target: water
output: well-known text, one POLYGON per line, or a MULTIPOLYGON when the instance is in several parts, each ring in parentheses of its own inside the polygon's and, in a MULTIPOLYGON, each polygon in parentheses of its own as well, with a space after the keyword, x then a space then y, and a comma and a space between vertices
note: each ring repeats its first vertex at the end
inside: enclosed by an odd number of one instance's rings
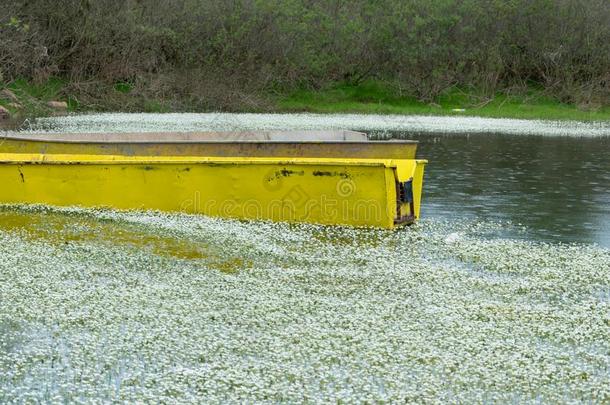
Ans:
MULTIPOLYGON (((398 232, 237 221, 178 214, 39 207, 4 206, 0 210, 0 402, 192 402, 205 397, 206 402, 374 402, 609 402, 610 394, 610 271, 607 137, 432 134, 409 135, 406 127, 391 134, 421 140, 420 155, 429 159, 422 221, 398 232)), ((180 116, 146 116, 146 129, 180 124, 180 116)), ((78 117, 96 130, 104 130, 104 116, 78 117)), ((132 130, 143 118, 137 115, 111 125, 132 130)), ((53 120, 54 129, 68 128, 72 120, 53 120)), ((276 121, 260 122, 256 125, 278 125, 276 121)), ((223 114, 213 125, 230 119, 223 114)), ((241 120, 231 130, 248 124, 241 120)), ((289 116, 281 119, 290 128, 289 116)))
POLYGON ((425 135, 415 136, 403 133, 394 133, 395 138, 414 138, 420 141, 419 155, 429 160, 425 179, 423 216, 456 220, 472 217, 481 220, 510 221, 527 229, 521 236, 534 240, 561 242, 596 243, 610 248, 610 137, 591 138, 493 135, 425 135))

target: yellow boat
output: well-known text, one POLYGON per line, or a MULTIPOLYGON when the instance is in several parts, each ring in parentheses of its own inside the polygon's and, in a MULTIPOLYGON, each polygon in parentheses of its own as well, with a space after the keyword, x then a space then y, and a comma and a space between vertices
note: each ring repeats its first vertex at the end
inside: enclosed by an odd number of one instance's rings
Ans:
POLYGON ((369 141, 364 133, 352 131, 241 131, 234 132, 141 133, 100 133, 78 134, 20 133, 6 133, 0 136, 0 153, 18 153, 146 156, 194 156, 217 157, 303 157, 409 159, 415 159, 417 142, 400 140, 380 141, 369 141))
MULTIPOLYGON (((280 149, 266 149, 267 156, 209 156, 171 154, 163 145, 180 143, 173 138, 154 143, 154 147, 164 152, 148 156, 140 154, 151 149, 139 149, 140 143, 134 142, 133 154, 98 153, 101 146, 117 147, 114 141, 91 144, 72 140, 73 149, 54 149, 52 153, 39 153, 53 143, 40 139, 36 140, 10 139, 10 143, 0 145, 0 203, 11 204, 44 204, 62 206, 105 207, 120 209, 146 209, 195 213, 221 217, 339 225, 383 227, 389 229, 412 222, 419 217, 425 159, 383 157, 380 149, 372 152, 364 145, 375 146, 376 141, 316 139, 311 136, 305 141, 278 140, 286 151, 300 148, 299 156, 276 156, 269 151, 280 153, 280 149), (326 156, 340 153, 340 149, 308 149, 309 142, 319 144, 361 143, 361 156, 356 153, 351 157, 326 156), (20 142, 28 147, 18 152, 12 148, 20 142)), ((208 143, 200 139, 190 143, 202 153, 209 153, 208 143)), ((403 143, 411 148, 416 147, 416 143, 403 143)), ((251 152, 246 146, 242 153, 251 152)), ((249 145, 255 141, 243 141, 249 145)))

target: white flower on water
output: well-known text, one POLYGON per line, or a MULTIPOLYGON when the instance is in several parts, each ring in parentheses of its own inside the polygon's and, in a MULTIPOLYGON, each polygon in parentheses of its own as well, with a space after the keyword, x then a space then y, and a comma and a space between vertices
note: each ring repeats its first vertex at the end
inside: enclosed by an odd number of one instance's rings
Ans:
POLYGON ((459 241, 462 237, 462 234, 458 232, 452 232, 445 238, 445 242, 449 244, 455 243, 459 241))

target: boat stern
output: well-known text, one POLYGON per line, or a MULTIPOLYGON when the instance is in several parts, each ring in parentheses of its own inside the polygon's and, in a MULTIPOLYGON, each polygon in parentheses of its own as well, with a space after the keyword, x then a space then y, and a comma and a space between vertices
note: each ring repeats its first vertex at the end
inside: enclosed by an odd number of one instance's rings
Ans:
MULTIPOLYGON (((408 160, 396 160, 392 162, 396 169, 394 172, 394 184, 395 184, 393 197, 396 202, 396 215, 394 219, 394 227, 412 224, 417 219, 420 217, 420 212, 423 184, 423 180, 424 170, 428 160, 414 159, 408 160)), ((390 193, 393 189, 389 188, 390 193)))

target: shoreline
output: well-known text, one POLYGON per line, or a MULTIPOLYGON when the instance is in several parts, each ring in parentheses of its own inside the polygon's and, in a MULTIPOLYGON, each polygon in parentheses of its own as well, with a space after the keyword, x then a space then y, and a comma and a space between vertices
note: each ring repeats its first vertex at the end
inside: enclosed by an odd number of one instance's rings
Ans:
MULTIPOLYGON (((465 92, 452 88, 432 102, 423 102, 408 96, 402 96, 374 82, 356 86, 334 85, 325 89, 288 91, 281 94, 254 94, 258 102, 247 106, 231 105, 216 109, 224 113, 243 114, 315 114, 367 115, 379 117, 434 117, 462 119, 510 119, 522 121, 544 121, 596 123, 610 123, 610 105, 584 105, 564 104, 546 95, 542 90, 530 89, 518 95, 497 94, 492 96, 482 96, 474 92, 465 92)), ((9 126, 14 127, 27 120, 69 114, 97 115, 107 113, 119 113, 208 114, 214 113, 215 100, 210 100, 210 108, 204 108, 174 94, 169 94, 164 98, 146 96, 133 90, 126 92, 104 87, 94 99, 82 100, 80 96, 69 91, 67 82, 51 80, 38 86, 22 80, 0 89, 0 108, 5 109, 5 118, 0 113, 0 129, 9 126)))
POLYGON ((30 121, 29 128, 22 126, 21 130, 27 132, 185 132, 205 130, 254 130, 347 129, 374 132, 383 136, 383 132, 396 131, 429 134, 493 134, 589 137, 610 137, 610 121, 583 122, 579 121, 541 120, 530 120, 502 118, 408 115, 352 114, 272 113, 219 113, 116 113, 72 114, 50 117, 41 117, 30 121))

